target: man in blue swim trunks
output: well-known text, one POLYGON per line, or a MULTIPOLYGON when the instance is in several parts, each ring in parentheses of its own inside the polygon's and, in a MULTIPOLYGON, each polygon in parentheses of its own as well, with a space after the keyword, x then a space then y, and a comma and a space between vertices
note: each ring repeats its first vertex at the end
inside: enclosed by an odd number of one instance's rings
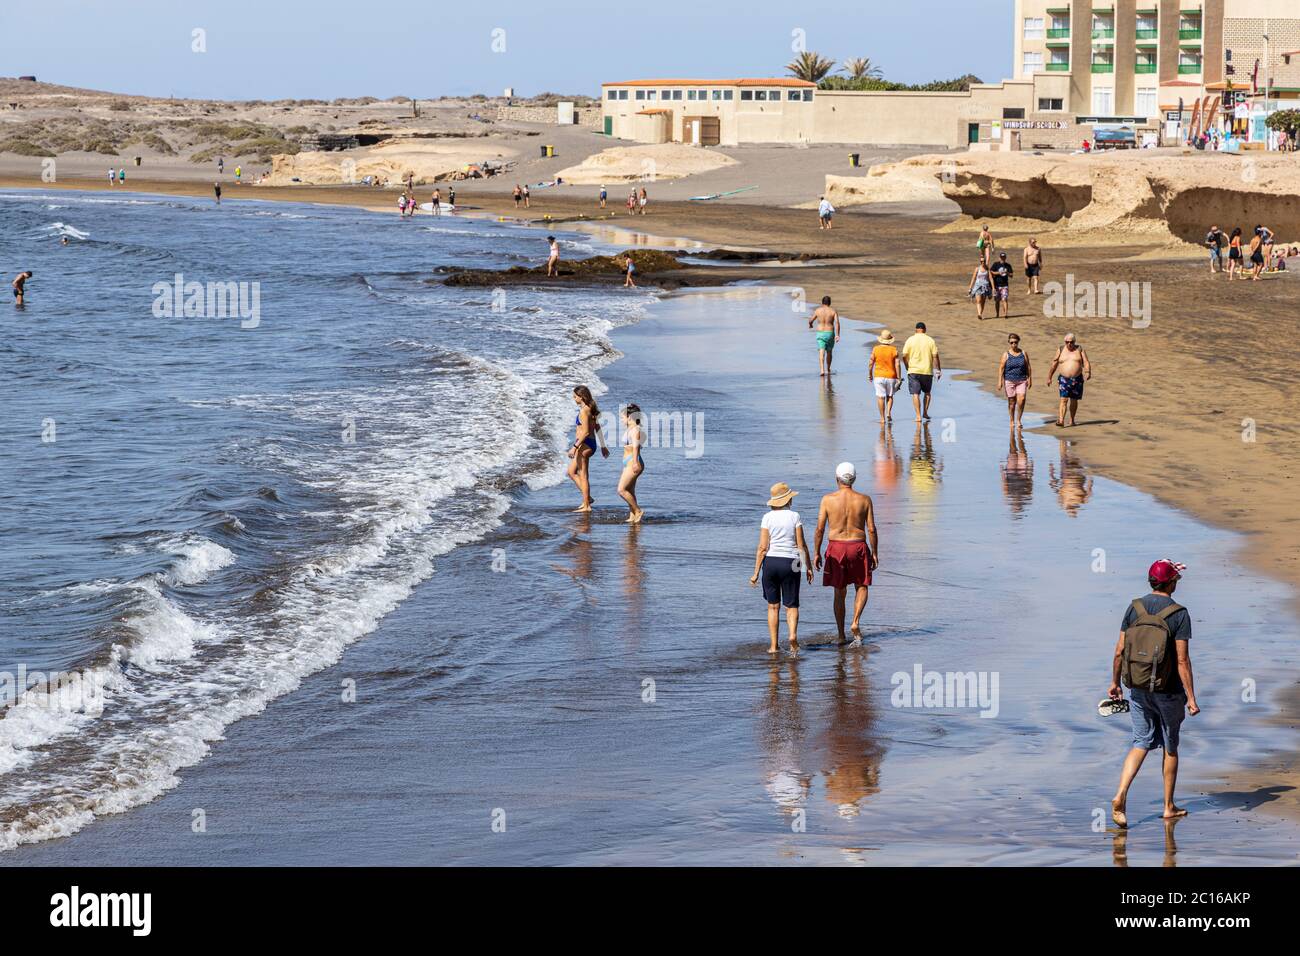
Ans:
POLYGON ((810 329, 816 325, 816 340, 819 354, 820 376, 830 377, 834 345, 840 340, 840 323, 838 314, 831 306, 831 297, 823 296, 820 306, 814 310, 808 324, 810 329))
POLYGON ((1084 350, 1078 346, 1074 333, 1066 333, 1063 345, 1055 355, 1048 372, 1048 383, 1059 371, 1059 391, 1060 401, 1056 425, 1060 427, 1070 427, 1075 426, 1078 403, 1083 398, 1084 382, 1091 378, 1091 366, 1084 350), (1068 426, 1065 421, 1067 410, 1069 417, 1068 426))
POLYGON ((1174 804, 1174 792, 1177 776, 1180 729, 1185 716, 1194 716, 1201 711, 1196 701, 1189 649, 1191 622, 1189 611, 1175 602, 1172 596, 1186 567, 1167 558, 1154 562, 1148 570, 1149 594, 1131 602, 1122 620, 1120 636, 1114 652, 1109 699, 1116 701, 1124 699, 1120 681, 1128 687, 1133 733, 1132 746, 1125 759, 1117 792, 1112 802, 1112 820, 1118 827, 1127 827, 1126 802, 1129 790, 1148 752, 1163 748, 1164 820, 1185 816, 1187 811, 1174 804))

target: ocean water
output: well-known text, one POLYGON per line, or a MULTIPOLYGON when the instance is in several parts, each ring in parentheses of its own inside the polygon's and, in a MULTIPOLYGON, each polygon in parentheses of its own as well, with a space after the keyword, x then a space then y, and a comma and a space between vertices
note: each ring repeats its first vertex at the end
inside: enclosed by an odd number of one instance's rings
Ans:
MULTIPOLYGON (((0 850, 75 832, 99 815, 129 810, 178 784, 177 772, 200 761, 232 722, 256 713, 338 658, 438 569, 439 557, 497 527, 515 492, 561 481, 575 383, 603 390, 597 372, 616 357, 607 333, 639 315, 646 294, 451 289, 429 280, 445 265, 499 268, 538 261, 546 247, 537 234, 493 223, 426 217, 410 221, 349 209, 81 193, 0 193, 0 259, 7 276, 33 269, 25 310, 8 313, 0 355, 6 448, 0 471, 0 670, 7 703, 34 685, 0 720, 0 850), (167 314, 188 283, 235 283, 231 309, 214 300, 203 315, 167 314), (70 675, 52 687, 32 674, 70 675)), ((563 236, 575 255, 594 248, 583 237, 563 236)))

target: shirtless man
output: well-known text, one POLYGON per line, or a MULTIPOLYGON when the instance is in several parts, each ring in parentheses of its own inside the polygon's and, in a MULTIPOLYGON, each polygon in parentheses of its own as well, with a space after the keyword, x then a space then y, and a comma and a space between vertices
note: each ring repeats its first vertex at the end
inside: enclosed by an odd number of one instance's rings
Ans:
POLYGON ((1077 345, 1074 333, 1066 333, 1063 346, 1058 351, 1052 361, 1048 374, 1048 383, 1059 372, 1059 391, 1060 399, 1057 423, 1057 427, 1074 427, 1078 403, 1083 396, 1084 382, 1091 378, 1091 366, 1084 350, 1077 345), (1068 405, 1069 426, 1064 423, 1068 405))
POLYGON ((1037 239, 1030 239, 1030 245, 1024 247, 1024 276, 1028 282, 1028 295, 1043 295, 1043 290, 1039 289, 1039 277, 1043 272, 1043 251, 1039 246, 1037 239))
POLYGON ((1023 254, 1023 258, 1027 280, 1027 294, 1041 294, 1039 283, 1039 278, 1043 264, 1043 253, 1036 243, 1036 239, 1030 238, 1023 254))
POLYGON ((24 306, 25 302, 24 298, 25 294, 25 282, 34 274, 29 270, 17 275, 11 283, 12 290, 15 302, 15 306, 20 307, 24 306))
POLYGON ((829 529, 829 541, 826 552, 823 585, 834 588, 834 609, 840 645, 849 643, 845 634, 846 595, 849 584, 855 585, 855 606, 851 624, 852 646, 861 646, 860 618, 866 606, 873 572, 878 566, 878 541, 871 498, 855 491, 856 470, 851 462, 843 462, 836 467, 837 491, 822 497, 814 540, 815 568, 822 571, 823 561, 821 547, 824 533, 829 529))
POLYGON ((816 323, 816 339, 819 357, 820 376, 830 377, 834 346, 840 339, 840 323, 838 314, 831 306, 831 297, 823 296, 820 306, 814 310, 808 324, 811 330, 816 323))

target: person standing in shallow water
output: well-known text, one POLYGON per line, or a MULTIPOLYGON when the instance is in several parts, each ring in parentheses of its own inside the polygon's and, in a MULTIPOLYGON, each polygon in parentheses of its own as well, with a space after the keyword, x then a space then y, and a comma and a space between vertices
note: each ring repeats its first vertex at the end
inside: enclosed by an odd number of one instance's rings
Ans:
POLYGON ((840 644, 848 644, 845 629, 847 587, 851 584, 855 586, 855 607, 851 622, 852 646, 861 646, 860 618, 866 606, 873 572, 878 565, 878 543, 872 499, 853 489, 857 471, 851 462, 843 462, 836 467, 837 491, 822 498, 814 539, 815 567, 820 571, 824 565, 821 547, 824 533, 830 535, 826 551, 823 586, 834 588, 834 611, 840 644))
POLYGON ((547 240, 549 244, 549 256, 546 268, 546 277, 558 277, 558 264, 560 253, 560 248, 557 240, 555 236, 547 236, 547 240))
POLYGON ((798 648, 799 594, 802 575, 811 585, 813 570, 799 514, 790 508, 793 499, 798 493, 782 482, 771 486, 768 503, 770 510, 762 519, 753 575, 749 578, 751 586, 758 586, 761 577, 764 597, 768 604, 769 654, 777 654, 780 608, 785 605, 790 649, 793 654, 798 648))
POLYGON ((591 512, 594 501, 590 494, 589 463, 597 448, 597 441, 604 458, 610 455, 599 426, 599 410, 589 389, 581 385, 574 388, 573 393, 575 404, 579 407, 575 420, 575 440, 568 453, 571 460, 567 473, 582 495, 582 503, 574 512, 591 512))
POLYGON ((645 468, 641 452, 643 446, 642 413, 638 405, 630 402, 623 410, 624 437, 623 468, 618 487, 618 493, 628 504, 630 511, 627 523, 638 524, 644 519, 644 510, 640 507, 636 497, 636 485, 645 468))
POLYGON ((1171 598, 1186 567, 1166 558, 1152 563, 1148 571, 1149 595, 1132 601, 1122 620, 1120 637, 1115 648, 1108 698, 1113 701, 1123 700, 1121 682, 1128 687, 1133 733, 1132 747, 1124 760, 1118 789, 1112 801, 1112 821, 1121 828, 1127 827, 1126 803, 1128 792, 1149 751, 1164 749, 1162 765, 1164 798, 1162 817, 1167 820, 1186 815, 1187 811, 1173 802, 1179 764, 1178 751, 1181 725, 1185 716, 1194 716, 1201 711, 1196 701, 1189 645, 1191 634, 1190 613, 1171 598))
POLYGON ((998 379, 998 390, 1004 392, 1008 402, 1008 410, 1011 428, 1021 428, 1024 408, 1028 390, 1032 388, 1032 373, 1028 355, 1020 349, 1020 337, 1014 332, 1008 335, 1008 350, 1004 352, 999 366, 998 379))

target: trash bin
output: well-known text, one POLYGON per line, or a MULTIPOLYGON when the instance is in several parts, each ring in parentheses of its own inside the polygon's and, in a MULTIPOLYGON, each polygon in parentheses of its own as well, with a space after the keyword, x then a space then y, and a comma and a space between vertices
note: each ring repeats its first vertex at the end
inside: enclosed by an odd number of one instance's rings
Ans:
POLYGON ((542 158, 549 158, 554 157, 554 145, 544 145, 540 147, 542 158))
POLYGON ((139 155, 134 158, 134 164, 138 167, 142 165, 142 159, 139 155))
POLYGON ((852 167, 859 167, 860 154, 858 153, 849 153, 849 165, 852 167))

